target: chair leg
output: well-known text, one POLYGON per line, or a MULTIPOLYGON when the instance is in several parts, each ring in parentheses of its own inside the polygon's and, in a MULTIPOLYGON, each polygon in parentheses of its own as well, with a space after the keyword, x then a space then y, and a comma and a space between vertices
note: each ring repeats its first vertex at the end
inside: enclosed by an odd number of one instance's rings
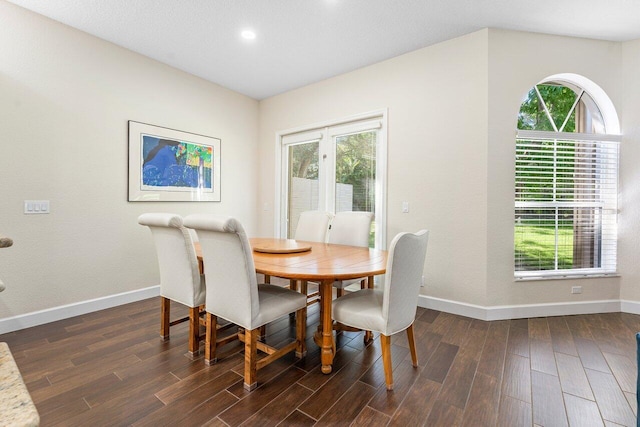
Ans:
POLYGON ((254 390, 257 386, 257 342, 259 331, 259 327, 250 331, 245 331, 245 356, 244 379, 244 388, 249 391, 254 390))
POLYGON ((272 277, 268 275, 264 275, 264 283, 266 284, 270 284, 270 277, 272 277))
POLYGON ((382 350, 383 365, 384 369, 386 385, 387 390, 393 390, 393 375, 392 370, 391 349, 390 336, 380 334, 380 338, 382 350))
POLYGON ((199 336, 199 314, 200 312, 199 307, 193 307, 189 309, 189 352, 192 357, 196 356, 199 352, 199 345, 200 341, 199 336))
POLYGON ((373 334, 372 331, 367 331, 369 330, 365 331, 363 339, 364 339, 364 344, 367 344, 371 342, 373 338, 373 334))
POLYGON ((418 361, 415 343, 414 333, 413 328, 413 324, 411 324, 407 329, 407 337, 411 354, 413 367, 418 367, 418 361))
POLYGON ((290 280, 290 284, 289 286, 291 290, 296 291, 297 291, 297 280, 291 279, 290 280))
POLYGON ((217 361, 216 352, 217 330, 217 317, 208 312, 206 314, 206 323, 205 346, 205 364, 208 365, 215 363, 217 361))
POLYGON ((306 307, 296 311, 296 340, 297 344, 296 351, 296 356, 299 358, 305 357, 307 352, 306 351, 306 317, 307 311, 306 307))
POLYGON ((345 288, 336 288, 336 298, 339 298, 343 296, 345 292, 344 289, 345 288))
POLYGON ((166 298, 161 296, 161 321, 160 336, 162 340, 168 340, 170 335, 169 331, 170 327, 170 300, 166 298))

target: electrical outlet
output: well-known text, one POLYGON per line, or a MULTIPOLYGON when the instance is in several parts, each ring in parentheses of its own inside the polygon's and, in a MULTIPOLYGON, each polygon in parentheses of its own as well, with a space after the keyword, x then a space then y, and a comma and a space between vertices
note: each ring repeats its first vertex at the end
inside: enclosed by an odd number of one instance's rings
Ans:
POLYGON ((422 276, 421 281, 421 287, 424 287, 426 283, 426 281, 425 276, 422 276))
POLYGON ((582 286, 572 286, 571 291, 572 294, 581 294, 582 292, 582 286))

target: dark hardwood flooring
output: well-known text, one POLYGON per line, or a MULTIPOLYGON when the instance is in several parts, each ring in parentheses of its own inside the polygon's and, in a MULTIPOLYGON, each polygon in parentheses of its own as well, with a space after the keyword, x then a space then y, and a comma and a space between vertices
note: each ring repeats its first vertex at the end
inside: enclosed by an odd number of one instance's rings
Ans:
MULTIPOLYGON (((159 340, 159 299, 155 298, 0 336, 0 341, 8 342, 45 426, 155 426, 320 425, 387 426, 636 426, 636 355, 635 332, 640 330, 640 316, 620 313, 553 317, 487 322, 420 308, 415 323, 419 368, 412 367, 405 333, 394 336, 392 348, 395 386, 393 393, 385 390, 379 339, 365 347, 362 333, 341 333, 337 339, 337 353, 332 374, 325 375, 320 372, 318 348, 309 337, 307 357, 299 361, 291 354, 259 371, 259 388, 249 393, 242 388, 243 349, 237 343, 226 347, 218 363, 207 368, 200 357, 194 360, 187 357, 187 323, 173 327, 170 342, 159 340)), ((290 338, 295 324, 287 317, 268 326, 268 342, 276 343, 290 338)), ((308 337, 318 324, 317 305, 308 310, 308 337)), ((173 304, 175 315, 187 313, 173 304)))

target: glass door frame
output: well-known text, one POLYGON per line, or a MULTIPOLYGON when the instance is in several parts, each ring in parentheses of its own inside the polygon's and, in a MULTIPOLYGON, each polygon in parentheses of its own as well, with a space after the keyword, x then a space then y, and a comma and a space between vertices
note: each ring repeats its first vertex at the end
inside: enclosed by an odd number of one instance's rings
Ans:
POLYGON ((318 209, 322 210, 333 211, 334 205, 332 184, 335 180, 335 158, 334 142, 335 136, 341 135, 342 130, 352 133, 354 129, 371 130, 377 130, 376 158, 375 211, 375 248, 386 249, 387 185, 387 110, 383 109, 345 118, 277 132, 276 137, 276 173, 274 213, 274 235, 286 239, 288 219, 288 157, 289 153, 288 146, 306 141, 319 140, 319 167, 318 178, 320 182, 319 204, 318 209))

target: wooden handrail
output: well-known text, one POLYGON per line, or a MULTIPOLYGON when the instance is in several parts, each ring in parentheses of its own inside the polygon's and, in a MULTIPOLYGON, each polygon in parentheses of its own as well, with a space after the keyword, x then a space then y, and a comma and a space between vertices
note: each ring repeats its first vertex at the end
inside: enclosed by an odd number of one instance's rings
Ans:
MULTIPOLYGON (((7 237, 0 235, 0 248, 4 248, 9 247, 13 245, 13 240, 7 237)), ((1 279, 0 280, 0 292, 4 291, 5 290, 5 286, 1 279)))
POLYGON ((13 241, 11 238, 5 237, 0 235, 0 248, 4 248, 9 247, 13 245, 13 241))

